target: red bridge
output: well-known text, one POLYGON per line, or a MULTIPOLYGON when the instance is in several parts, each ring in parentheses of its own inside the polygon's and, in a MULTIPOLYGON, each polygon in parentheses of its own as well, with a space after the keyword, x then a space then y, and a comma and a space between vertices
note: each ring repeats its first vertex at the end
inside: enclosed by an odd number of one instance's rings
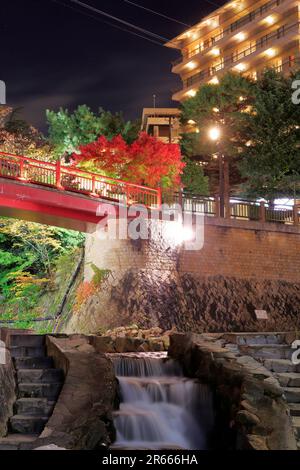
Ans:
MULTIPOLYGON (((104 217, 96 215, 98 209, 105 206, 106 211, 118 215, 121 206, 126 207, 137 203, 142 204, 149 208, 160 209, 162 201, 161 190, 133 184, 127 182, 93 173, 86 172, 56 163, 51 163, 6 153, 0 152, 0 215, 69 228, 85 232, 90 230, 90 224, 95 225, 104 217)), ((230 198, 226 205, 225 217, 264 223, 268 222, 300 226, 300 205, 270 207, 265 201, 249 200, 244 200, 240 198, 230 198)), ((212 217, 221 217, 219 197, 206 197, 184 193, 172 192, 164 194, 164 201, 172 207, 177 203, 184 211, 195 214, 199 213, 212 217)))
POLYGON ((102 217, 96 215, 98 208, 105 204, 105 208, 109 213, 109 202, 113 213, 118 212, 120 205, 127 207, 136 203, 143 204, 148 207, 157 208, 161 207, 161 190, 149 188, 108 177, 63 166, 60 162, 52 163, 41 161, 23 156, 18 156, 7 153, 0 152, 0 215, 22 219, 82 231, 89 231, 89 224, 97 224, 102 217))

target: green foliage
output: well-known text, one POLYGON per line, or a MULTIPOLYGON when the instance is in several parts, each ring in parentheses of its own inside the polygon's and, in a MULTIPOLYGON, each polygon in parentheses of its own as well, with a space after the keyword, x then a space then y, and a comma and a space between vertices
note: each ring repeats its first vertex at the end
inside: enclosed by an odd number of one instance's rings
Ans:
POLYGON ((94 273, 94 275, 92 281, 93 283, 96 287, 101 285, 103 281, 107 279, 110 275, 111 274, 111 270, 105 269, 101 269, 97 267, 94 263, 91 263, 91 267, 94 273))
POLYGON ((299 128, 300 118, 300 106, 292 103, 292 81, 300 78, 300 71, 289 77, 281 75, 270 69, 258 80, 255 92, 255 100, 253 106, 253 112, 246 116, 246 128, 243 141, 242 154, 241 171, 246 180, 242 189, 246 195, 265 197, 268 201, 280 196, 299 197, 300 193, 300 173, 299 156, 300 132, 299 128), (248 141, 251 145, 245 145, 248 141))
MULTIPOLYGON (((212 157, 215 153, 221 153, 225 155, 230 165, 231 175, 235 175, 231 180, 231 186, 241 183, 241 179, 237 167, 236 162, 239 158, 240 148, 240 142, 244 132, 246 111, 253 101, 255 83, 237 73, 230 72, 221 77, 219 84, 206 84, 200 87, 195 97, 186 100, 182 105, 182 124, 186 127, 189 121, 193 121, 194 125, 189 125, 188 132, 183 134, 181 144, 183 154, 193 160, 195 156, 199 160, 205 161, 207 165, 206 168, 210 175, 210 189, 214 192, 216 188, 211 188, 218 180, 218 167, 212 157), (218 127, 221 131, 221 137, 219 142, 212 141, 209 137, 209 129, 213 127, 218 127)), ((190 168, 186 168, 187 175, 187 179, 189 179, 190 168)))
POLYGON ((110 139, 117 135, 121 135, 129 144, 137 138, 139 127, 137 122, 133 123, 124 121, 122 113, 113 114, 100 108, 98 113, 93 113, 89 107, 85 105, 80 105, 72 114, 66 109, 61 108, 58 112, 47 110, 46 114, 49 127, 49 139, 54 148, 54 153, 57 160, 63 155, 69 155, 77 151, 80 145, 85 145, 95 141, 99 136, 103 135, 110 139))
MULTIPOLYGON (((0 307, 0 320, 18 319, 18 327, 25 322, 29 322, 41 313, 37 306, 41 295, 47 290, 51 289, 58 261, 63 256, 72 256, 75 247, 81 245, 83 241, 83 235, 76 232, 66 230, 8 218, 0 218, 0 295, 2 300, 0 307)), ((30 324, 26 323, 27 329, 30 324)))
POLYGON ((253 101, 254 87, 254 83, 239 74, 230 72, 221 77, 219 84, 206 84, 200 87, 195 97, 186 100, 182 105, 182 123, 186 125, 189 120, 193 120, 198 130, 198 133, 192 132, 192 136, 186 136, 183 143, 187 152, 186 156, 205 155, 213 155, 218 149, 229 157, 235 157, 238 153, 238 145, 243 129, 245 110, 253 101), (219 148, 216 148, 216 143, 211 141, 208 134, 208 129, 217 125, 221 130, 221 138, 219 144, 219 148))
POLYGON ((184 161, 186 165, 183 172, 182 178, 182 182, 184 186, 184 189, 190 192, 195 194, 208 195, 209 193, 208 177, 204 176, 203 170, 200 164, 185 157, 184 161))
POLYGON ((99 112, 100 116, 99 118, 101 125, 101 135, 103 135, 110 140, 116 136, 121 135, 127 144, 132 144, 138 137, 140 130, 140 123, 138 120, 133 122, 129 121, 125 121, 122 113, 120 112, 113 114, 111 112, 100 109, 99 112))

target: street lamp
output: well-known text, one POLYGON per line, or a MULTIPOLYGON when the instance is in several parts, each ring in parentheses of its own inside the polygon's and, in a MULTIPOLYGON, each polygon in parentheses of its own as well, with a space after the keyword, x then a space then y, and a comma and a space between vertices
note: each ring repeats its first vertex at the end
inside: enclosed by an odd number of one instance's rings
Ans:
POLYGON ((227 160, 220 150, 220 144, 222 133, 220 127, 215 126, 208 129, 208 135, 210 140, 214 141, 219 148, 218 154, 219 170, 219 186, 220 208, 220 216, 223 217, 229 213, 229 173, 228 162, 227 160))
POLYGON ((219 141, 219 140, 221 136, 221 131, 219 127, 213 127, 209 129, 209 138, 213 141, 219 141))

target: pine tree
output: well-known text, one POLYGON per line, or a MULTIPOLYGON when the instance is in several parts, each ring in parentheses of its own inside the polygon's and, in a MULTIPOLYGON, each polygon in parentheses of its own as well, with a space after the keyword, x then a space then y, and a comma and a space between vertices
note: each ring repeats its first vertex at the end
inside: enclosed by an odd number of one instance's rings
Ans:
POLYGON ((292 81, 300 77, 300 72, 288 77, 283 76, 270 68, 258 79, 252 112, 246 116, 246 129, 243 144, 241 171, 246 180, 242 188, 247 195, 264 197, 270 201, 281 196, 293 197, 300 194, 300 132, 299 128, 300 122, 300 104, 296 105, 292 101, 292 81))

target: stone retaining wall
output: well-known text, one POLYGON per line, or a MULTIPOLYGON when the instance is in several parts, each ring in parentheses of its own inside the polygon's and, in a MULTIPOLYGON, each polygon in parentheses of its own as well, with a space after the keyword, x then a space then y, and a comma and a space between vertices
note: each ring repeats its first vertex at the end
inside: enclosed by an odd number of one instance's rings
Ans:
POLYGON ((63 332, 101 332, 107 328, 130 325, 134 323, 143 328, 158 326, 166 330, 176 327, 180 331, 210 332, 225 331, 243 331, 292 330, 300 328, 300 228, 277 224, 260 224, 256 222, 217 219, 206 217, 205 222, 205 236, 203 249, 198 251, 187 251, 174 246, 163 239, 157 230, 154 240, 127 240, 101 241, 91 234, 88 235, 86 247, 85 280, 90 281, 93 277, 92 262, 100 269, 109 270, 109 275, 96 294, 88 299, 79 311, 70 318, 63 332), (255 310, 267 310, 268 321, 256 320, 255 310))
POLYGON ((211 386, 215 394, 216 426, 214 438, 216 448, 230 449, 279 450, 296 450, 297 447, 287 404, 283 398, 283 391, 275 377, 265 367, 250 356, 244 356, 227 348, 227 340, 220 335, 192 335, 176 334, 171 336, 169 355, 180 362, 187 376, 197 378, 211 386))

